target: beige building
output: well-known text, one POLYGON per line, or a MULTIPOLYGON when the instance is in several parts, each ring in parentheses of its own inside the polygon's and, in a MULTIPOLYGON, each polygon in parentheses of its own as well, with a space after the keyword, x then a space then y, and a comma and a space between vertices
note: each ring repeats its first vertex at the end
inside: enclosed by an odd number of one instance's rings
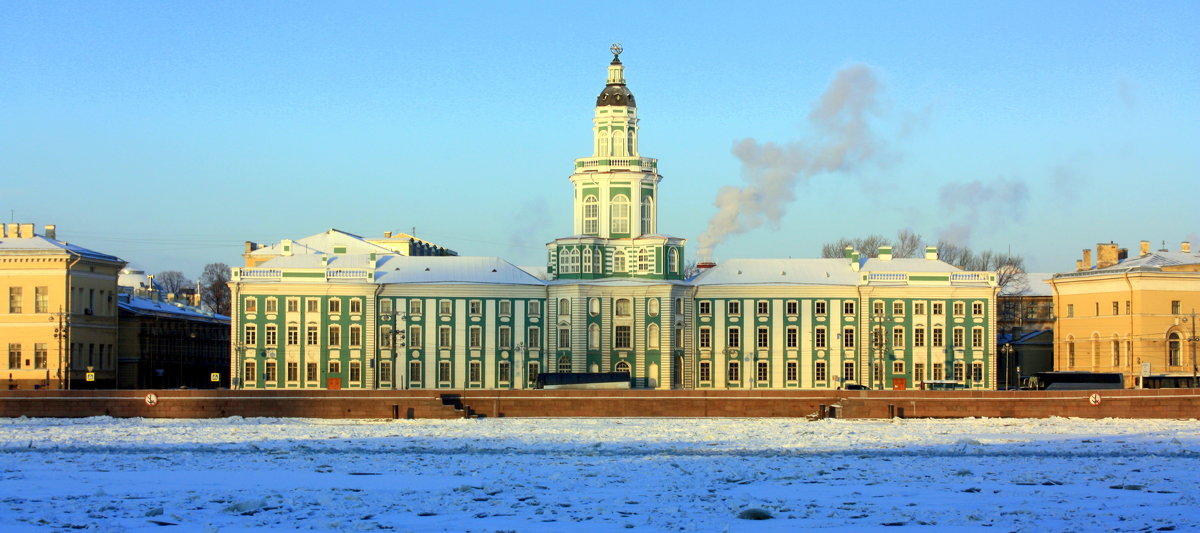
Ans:
POLYGON ((1142 386, 1142 376, 1193 376, 1196 372, 1195 312, 1200 311, 1200 255, 1192 251, 1190 243, 1183 242, 1178 252, 1163 250, 1151 251, 1149 241, 1142 241, 1138 256, 1132 257, 1115 243, 1097 244, 1095 264, 1090 250, 1084 250, 1075 272, 1056 274, 1050 281, 1054 293, 1055 337, 1055 371, 1123 372, 1129 387, 1142 386))
POLYGON ((34 224, 4 224, 0 236, 0 292, 6 299, 0 306, 0 349, 4 350, 2 380, 8 389, 103 387, 111 388, 116 381, 117 309, 117 274, 125 264, 121 259, 57 240, 54 226, 47 225, 42 234, 35 233, 34 224), (87 381, 89 373, 94 380, 87 381))

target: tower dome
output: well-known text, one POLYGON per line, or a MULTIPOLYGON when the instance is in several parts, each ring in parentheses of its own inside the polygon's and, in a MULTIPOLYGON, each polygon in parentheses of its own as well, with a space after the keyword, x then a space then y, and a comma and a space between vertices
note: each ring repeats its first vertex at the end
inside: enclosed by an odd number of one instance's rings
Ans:
POLYGON ((619 58, 619 54, 623 51, 619 44, 614 44, 610 49, 614 57, 608 68, 609 75, 606 86, 597 98, 596 106, 615 106, 636 107, 634 96, 627 87, 623 75, 623 66, 619 58))

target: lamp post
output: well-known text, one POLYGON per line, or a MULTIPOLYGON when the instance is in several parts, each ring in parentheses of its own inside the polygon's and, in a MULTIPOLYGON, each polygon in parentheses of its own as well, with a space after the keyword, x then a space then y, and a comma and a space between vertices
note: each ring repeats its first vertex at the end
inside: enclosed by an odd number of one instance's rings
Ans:
MULTIPOLYGON (((1005 343, 1002 348, 1002 352, 1005 356, 1005 388, 1007 389, 1011 387, 1011 374, 1010 369, 1012 365, 1012 357, 1013 349, 1010 343, 1005 343)), ((1019 382, 1019 374, 1017 377, 1019 382)))

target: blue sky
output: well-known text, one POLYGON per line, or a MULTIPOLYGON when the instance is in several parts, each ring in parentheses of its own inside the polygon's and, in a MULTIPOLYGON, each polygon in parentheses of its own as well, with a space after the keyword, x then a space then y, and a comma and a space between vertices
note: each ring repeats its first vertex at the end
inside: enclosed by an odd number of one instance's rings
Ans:
POLYGON ((844 237, 911 229, 931 240, 953 233, 974 247, 1024 254, 1032 271, 1069 271, 1083 248, 1112 240, 1133 249, 1142 238, 1177 249, 1181 240, 1200 238, 1200 2, 950 2, 585 4, 581 3, 200 3, 4 2, 0 31, 0 212, 5 220, 59 225, 59 238, 117 255, 150 271, 178 269, 195 278, 206 262, 238 263, 242 242, 298 238, 333 227, 364 235, 408 229, 467 255, 498 255, 518 264, 543 264, 545 242, 570 233, 572 159, 590 155, 592 105, 603 85, 610 43, 623 43, 626 76, 639 104, 641 155, 660 159, 659 231, 689 238, 689 255, 714 212, 713 201, 722 186, 745 184, 735 142, 820 144, 808 114, 840 69, 866 64, 881 84, 869 126, 878 152, 860 166, 802 176, 780 222, 734 236, 716 247, 716 257, 817 257, 821 243, 844 237))

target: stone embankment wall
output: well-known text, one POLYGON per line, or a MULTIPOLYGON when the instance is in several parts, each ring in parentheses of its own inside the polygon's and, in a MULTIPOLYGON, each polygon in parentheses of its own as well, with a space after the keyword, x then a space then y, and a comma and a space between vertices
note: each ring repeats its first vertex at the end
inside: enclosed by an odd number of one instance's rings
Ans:
POLYGON ((1200 418, 1200 389, 1160 389, 1050 392, 912 391, 479 391, 475 390, 335 391, 134 390, 0 391, 0 417, 84 417, 89 416, 195 418, 228 417, 399 418, 459 418, 467 416, 508 417, 789 417, 886 418, 894 416, 917 418, 1005 417, 1018 418, 1074 417, 1093 418, 1200 418))

